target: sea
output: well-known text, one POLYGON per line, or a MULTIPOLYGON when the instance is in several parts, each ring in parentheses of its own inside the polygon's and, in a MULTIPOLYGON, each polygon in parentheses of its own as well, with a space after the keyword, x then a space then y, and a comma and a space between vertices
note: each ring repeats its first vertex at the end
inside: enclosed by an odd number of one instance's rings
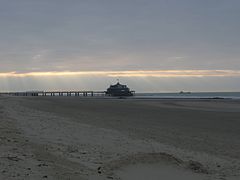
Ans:
POLYGON ((240 92, 182 92, 178 93, 136 93, 135 96, 137 98, 178 98, 189 99, 193 98, 204 99, 240 99, 240 92))

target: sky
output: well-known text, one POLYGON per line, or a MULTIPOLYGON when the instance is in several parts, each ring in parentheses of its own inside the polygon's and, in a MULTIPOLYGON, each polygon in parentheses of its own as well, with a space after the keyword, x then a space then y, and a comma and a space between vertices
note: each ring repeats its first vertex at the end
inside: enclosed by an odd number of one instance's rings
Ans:
POLYGON ((51 90, 104 90, 118 79, 122 82, 138 92, 176 92, 184 90, 189 91, 240 91, 240 0, 123 0, 119 1, 109 0, 0 0, 0 91, 51 90))

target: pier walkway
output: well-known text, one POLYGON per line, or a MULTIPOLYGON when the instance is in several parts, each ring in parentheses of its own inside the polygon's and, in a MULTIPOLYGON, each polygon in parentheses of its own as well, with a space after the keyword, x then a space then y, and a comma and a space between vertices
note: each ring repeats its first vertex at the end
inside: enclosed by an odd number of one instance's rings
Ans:
POLYGON ((106 92, 104 91, 32 91, 30 92, 4 92, 0 93, 0 95, 18 96, 85 96, 83 97, 90 96, 106 96, 106 92))

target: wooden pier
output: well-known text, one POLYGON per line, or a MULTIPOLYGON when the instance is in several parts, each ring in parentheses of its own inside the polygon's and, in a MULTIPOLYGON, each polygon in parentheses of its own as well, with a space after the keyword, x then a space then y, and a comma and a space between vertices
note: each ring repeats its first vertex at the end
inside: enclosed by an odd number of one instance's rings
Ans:
POLYGON ((84 97, 91 96, 107 96, 105 91, 34 91, 30 92, 8 92, 0 93, 0 95, 18 96, 80 96, 84 97))

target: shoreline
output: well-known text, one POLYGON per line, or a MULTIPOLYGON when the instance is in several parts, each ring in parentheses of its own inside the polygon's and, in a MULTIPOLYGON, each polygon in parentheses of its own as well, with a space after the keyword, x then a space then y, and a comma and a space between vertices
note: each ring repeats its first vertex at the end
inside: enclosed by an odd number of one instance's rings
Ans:
POLYGON ((47 98, 51 97, 52 98, 62 98, 66 97, 67 98, 71 98, 90 99, 126 99, 139 100, 137 99, 144 100, 240 100, 240 97, 167 97, 161 96, 163 97, 147 96, 129 96, 131 97, 125 96, 56 96, 26 96, 2 95, 0 93, 0 97, 23 97, 28 98, 32 97, 47 98))

